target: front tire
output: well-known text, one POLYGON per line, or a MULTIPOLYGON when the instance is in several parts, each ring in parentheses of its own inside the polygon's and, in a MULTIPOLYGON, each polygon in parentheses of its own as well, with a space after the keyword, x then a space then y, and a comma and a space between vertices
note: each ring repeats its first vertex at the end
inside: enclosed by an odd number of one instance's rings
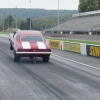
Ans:
POLYGON ((16 54, 15 50, 13 50, 14 56, 14 62, 19 62, 20 61, 20 57, 16 54))
POLYGON ((49 56, 45 56, 47 57, 43 57, 43 62, 49 62, 49 56))
POLYGON ((13 50, 13 48, 10 42, 10 50, 13 50))

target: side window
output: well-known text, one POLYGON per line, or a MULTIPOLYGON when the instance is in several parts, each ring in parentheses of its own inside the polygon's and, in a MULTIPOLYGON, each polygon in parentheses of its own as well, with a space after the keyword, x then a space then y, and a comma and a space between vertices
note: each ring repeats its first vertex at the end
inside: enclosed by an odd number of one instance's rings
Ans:
POLYGON ((14 40, 15 40, 17 36, 17 32, 14 36, 14 40))

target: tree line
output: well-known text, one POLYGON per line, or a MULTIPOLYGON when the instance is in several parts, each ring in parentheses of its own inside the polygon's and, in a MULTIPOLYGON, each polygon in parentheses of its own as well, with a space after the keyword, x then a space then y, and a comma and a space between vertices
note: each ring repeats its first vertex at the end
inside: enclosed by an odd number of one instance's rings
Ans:
MULTIPOLYGON (((16 17, 17 15, 17 20, 18 28, 23 29, 29 29, 30 17, 29 19, 30 15, 30 9, 20 8, 14 9, 16 8, 0 8, 0 30, 4 29, 3 28, 3 24, 4 22, 4 27, 5 31, 8 27, 12 28, 16 28, 16 17)), ((39 30, 52 27, 53 26, 57 25, 57 10, 53 10, 37 9, 31 9, 31 17, 32 29, 39 30)), ((61 10, 59 11, 60 19, 60 23, 65 21, 73 15, 71 14, 74 14, 78 12, 77 10, 61 10)))
MULTIPOLYGON (((7 15, 11 15, 15 18, 17 14, 17 18, 20 19, 27 19, 29 17, 30 13, 30 9, 20 8, 15 9, 17 8, 0 8, 0 18, 3 13, 4 17, 9 16, 7 15)), ((31 8, 31 17, 32 19, 44 17, 52 17, 57 16, 58 11, 57 10, 53 10, 39 9, 35 9, 31 8)), ((77 13, 77 10, 68 10, 64 9, 66 10, 59 10, 59 14, 62 15, 70 16, 71 15, 74 13, 77 13)))
MULTIPOLYGON (((55 16, 53 17, 43 17, 39 18, 31 19, 31 29, 36 30, 41 30, 49 28, 54 26, 57 25, 57 17, 55 16)), ((5 21, 1 23, 0 26, 0 30, 3 30, 3 27, 5 31, 6 30, 9 28, 16 28, 16 18, 12 17, 14 16, 8 15, 7 17, 3 19, 5 21)), ((22 30, 29 30, 30 28, 30 18, 29 17, 25 19, 17 19, 17 28, 21 29, 22 30)), ((64 22, 65 21, 70 17, 72 16, 67 16, 66 18, 66 15, 62 15, 58 18, 60 18, 60 23, 64 22)))
MULTIPOLYGON (((30 19, 29 17, 30 13, 30 9, 20 8, 14 9, 16 8, 0 8, 0 29, 1 31, 4 27, 5 31, 8 27, 13 28, 17 27, 16 26, 16 21, 15 17, 17 16, 17 18, 18 28, 23 29, 29 29, 30 27, 30 19)), ((36 30, 40 30, 52 27, 56 25, 57 25, 57 10, 53 10, 39 9, 32 9, 31 12, 32 10, 31 15, 32 13, 31 19, 32 17, 31 21, 32 29, 36 30)), ((74 14, 78 12, 78 11, 81 12, 86 12, 91 11, 100 10, 100 0, 79 0, 78 10, 61 10, 59 11, 60 19, 60 23, 64 22, 65 21, 73 15, 71 14, 74 14)))
POLYGON ((79 0, 79 4, 78 8, 79 12, 86 12, 91 11, 100 10, 100 0, 79 0))

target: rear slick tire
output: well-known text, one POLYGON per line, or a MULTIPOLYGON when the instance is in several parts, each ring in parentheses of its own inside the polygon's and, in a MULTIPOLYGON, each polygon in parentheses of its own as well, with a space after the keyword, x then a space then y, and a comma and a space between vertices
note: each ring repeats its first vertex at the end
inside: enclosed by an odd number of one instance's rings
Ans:
POLYGON ((16 54, 15 50, 13 50, 14 56, 14 62, 19 62, 20 61, 20 57, 16 54))
POLYGON ((43 62, 49 62, 49 56, 45 56, 47 57, 43 57, 43 62))

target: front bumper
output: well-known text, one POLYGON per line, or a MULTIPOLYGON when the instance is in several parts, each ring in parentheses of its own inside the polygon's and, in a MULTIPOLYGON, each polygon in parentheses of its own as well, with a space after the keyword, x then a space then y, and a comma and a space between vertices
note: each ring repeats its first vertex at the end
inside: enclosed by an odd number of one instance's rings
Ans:
POLYGON ((52 52, 16 52, 16 54, 52 54, 52 52))

